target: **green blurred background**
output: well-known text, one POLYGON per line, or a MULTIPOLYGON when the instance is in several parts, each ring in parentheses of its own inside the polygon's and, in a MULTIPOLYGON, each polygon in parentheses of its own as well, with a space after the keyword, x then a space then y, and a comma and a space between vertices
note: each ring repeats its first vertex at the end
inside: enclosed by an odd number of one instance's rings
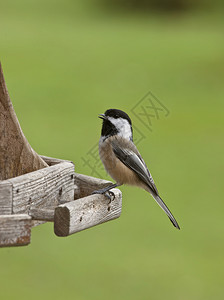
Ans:
MULTIPOLYGON (((24 132, 33 148, 40 154, 75 161, 76 172, 92 175, 91 169, 83 163, 83 158, 100 137, 101 122, 96 116, 109 108, 120 108, 129 113, 138 129, 143 132, 145 137, 138 147, 150 169, 161 195, 181 225, 181 231, 176 230, 162 211, 146 192, 133 187, 122 187, 123 197, 123 206, 121 218, 65 238, 59 238, 54 235, 52 223, 45 224, 32 230, 32 243, 26 247, 0 249, 0 295, 1 299, 120 299, 167 299, 190 300, 223 299, 224 291, 224 231, 223 216, 224 212, 223 193, 223 123, 224 66, 223 7, 221 1, 161 1, 157 2, 136 1, 26 0, 0 1, 0 58, 11 99, 24 132), (153 121, 151 133, 131 113, 131 109, 150 90, 170 111, 169 115, 153 121)), ((103 177, 108 178, 103 171, 103 177)))

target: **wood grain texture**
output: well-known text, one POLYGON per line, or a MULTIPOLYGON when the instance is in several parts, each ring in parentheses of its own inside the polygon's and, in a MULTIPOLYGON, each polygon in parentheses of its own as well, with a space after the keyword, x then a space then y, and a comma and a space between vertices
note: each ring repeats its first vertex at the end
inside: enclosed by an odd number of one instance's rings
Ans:
POLYGON ((91 195, 93 191, 102 189, 103 188, 112 184, 112 182, 105 180, 89 176, 77 173, 75 173, 75 188, 74 195, 75 199, 77 199, 91 195))
MULTIPOLYGON (((29 213, 30 208, 55 208, 57 205, 71 201, 74 199, 74 166, 72 163, 64 162, 59 164, 36 171, 30 173, 6 180, 1 182, 1 185, 7 186, 11 185, 12 189, 12 213, 15 214, 29 213)), ((9 194, 9 199, 11 197, 9 194)))
POLYGON ((0 215, 7 215, 12 213, 12 184, 6 181, 0 181, 0 215))
POLYGON ((15 246, 22 246, 26 245, 30 243, 31 227, 31 217, 25 214, 20 214, 18 215, 1 215, 0 218, 0 247, 15 246))
POLYGON ((33 220, 38 220, 45 221, 54 222, 54 216, 55 210, 53 209, 49 209, 33 208, 31 207, 29 211, 29 215, 31 216, 33 220))
POLYGON ((25 137, 23 133, 16 115, 11 101, 9 95, 4 78, 2 69, 0 63, 0 180, 3 180, 14 177, 34 171, 48 166, 46 163, 32 148, 25 137))
POLYGON ((114 219, 119 217, 121 213, 122 203, 122 195, 120 190, 116 189, 110 190, 115 194, 115 198, 111 201, 103 195, 96 194, 89 196, 58 206, 55 210, 54 227, 54 231, 57 236, 67 236, 80 231, 88 228, 114 219))

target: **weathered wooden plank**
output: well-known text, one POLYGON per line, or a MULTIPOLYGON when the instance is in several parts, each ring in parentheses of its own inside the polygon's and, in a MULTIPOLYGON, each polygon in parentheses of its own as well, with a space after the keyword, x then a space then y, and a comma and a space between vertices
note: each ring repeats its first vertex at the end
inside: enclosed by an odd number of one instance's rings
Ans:
POLYGON ((26 245, 30 243, 31 227, 31 217, 25 214, 20 214, 18 215, 1 215, 0 218, 0 247, 15 246, 22 246, 26 245))
POLYGON ((4 181, 0 181, 0 215, 7 215, 12 213, 12 184, 6 180, 4 181))
POLYGON ((65 203, 74 199, 74 165, 71 163, 65 162, 52 166, 33 172, 20 176, 7 180, 12 185, 13 213, 16 214, 26 213, 29 214, 30 207, 43 208, 48 208, 48 209, 56 207, 59 204, 65 203))
POLYGON ((75 188, 74 195, 75 199, 79 199, 80 198, 85 197, 91 194, 94 190, 98 190, 110 185, 113 184, 112 182, 105 180, 89 176, 77 173, 75 173, 75 188))
POLYGON ((29 215, 33 218, 31 219, 37 220, 53 222, 54 220, 54 214, 55 210, 53 209, 47 209, 35 208, 31 208, 29 211, 29 215))
POLYGON ((114 219, 119 217, 121 213, 122 203, 122 194, 120 190, 116 189, 112 189, 115 196, 111 201, 103 195, 96 194, 89 196, 58 206, 55 210, 54 227, 54 231, 57 236, 67 236, 79 231, 83 230, 88 228, 114 219))

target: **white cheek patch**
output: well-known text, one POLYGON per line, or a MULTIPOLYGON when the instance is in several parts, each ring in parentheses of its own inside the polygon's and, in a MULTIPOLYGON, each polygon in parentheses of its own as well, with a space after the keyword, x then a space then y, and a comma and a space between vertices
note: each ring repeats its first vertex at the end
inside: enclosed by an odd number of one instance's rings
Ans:
POLYGON ((118 131, 118 135, 122 137, 130 140, 131 138, 132 140, 132 132, 131 127, 129 123, 126 119, 120 118, 114 119, 116 118, 108 117, 108 120, 116 127, 118 131))

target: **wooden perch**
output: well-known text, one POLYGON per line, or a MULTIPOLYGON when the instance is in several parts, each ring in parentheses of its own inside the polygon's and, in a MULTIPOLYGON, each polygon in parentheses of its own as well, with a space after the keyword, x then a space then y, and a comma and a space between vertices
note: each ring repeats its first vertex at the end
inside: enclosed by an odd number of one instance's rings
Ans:
POLYGON ((115 196, 114 199, 110 200, 105 197, 105 195, 101 195, 97 194, 85 197, 59 206, 55 209, 54 226, 54 230, 56 235, 61 236, 67 236, 80 231, 88 228, 114 219, 119 217, 121 213, 122 202, 122 198, 121 193, 118 189, 112 189, 115 196))
POLYGON ((2 68, 0 63, 0 180, 4 180, 37 170, 48 166, 38 154, 33 150, 25 137, 23 133, 16 115, 11 101, 8 92, 4 78, 2 68))

